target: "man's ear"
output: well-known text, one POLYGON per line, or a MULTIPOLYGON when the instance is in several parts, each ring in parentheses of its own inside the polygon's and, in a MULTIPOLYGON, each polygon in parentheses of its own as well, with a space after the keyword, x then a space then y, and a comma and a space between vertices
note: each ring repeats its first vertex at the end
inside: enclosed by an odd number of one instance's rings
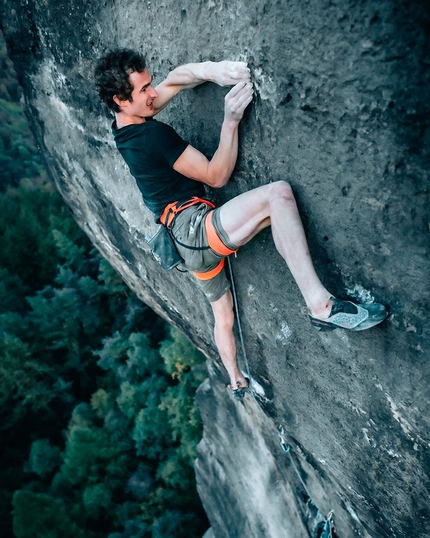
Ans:
POLYGON ((113 97, 113 101, 121 108, 123 108, 125 103, 128 101, 126 101, 120 100, 115 94, 113 97))

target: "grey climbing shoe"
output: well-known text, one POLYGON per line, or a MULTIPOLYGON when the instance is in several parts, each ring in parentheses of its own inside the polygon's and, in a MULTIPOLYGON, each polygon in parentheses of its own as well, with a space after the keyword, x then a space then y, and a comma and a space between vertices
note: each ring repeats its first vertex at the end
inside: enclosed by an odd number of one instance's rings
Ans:
POLYGON ((387 317, 388 313, 385 306, 378 303, 360 304, 356 304, 350 301, 340 300, 332 297, 333 306, 330 315, 327 319, 320 319, 309 315, 311 323, 315 328, 321 331, 326 331, 333 330, 337 328, 341 328, 354 331, 359 331, 368 329, 382 322, 387 317))

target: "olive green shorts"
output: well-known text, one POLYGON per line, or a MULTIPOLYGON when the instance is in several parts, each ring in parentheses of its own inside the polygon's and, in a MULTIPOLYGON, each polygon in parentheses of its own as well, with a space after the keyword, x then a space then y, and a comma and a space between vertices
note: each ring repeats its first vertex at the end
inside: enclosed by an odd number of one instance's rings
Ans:
MULTIPOLYGON (((232 251, 236 251, 238 247, 232 244, 220 221, 219 215, 220 207, 214 210, 208 205, 201 203, 190 207, 177 215, 172 228, 173 235, 177 241, 194 248, 206 247, 201 250, 193 250, 180 245, 176 242, 177 249, 182 257, 188 270, 192 272, 206 273, 216 268, 224 256, 209 248, 205 223, 207 215, 213 210, 212 223, 218 237, 225 246, 232 251)), ((225 267, 215 277, 205 280, 196 277, 197 282, 210 302, 218 301, 229 289, 230 285, 226 275, 225 267)))

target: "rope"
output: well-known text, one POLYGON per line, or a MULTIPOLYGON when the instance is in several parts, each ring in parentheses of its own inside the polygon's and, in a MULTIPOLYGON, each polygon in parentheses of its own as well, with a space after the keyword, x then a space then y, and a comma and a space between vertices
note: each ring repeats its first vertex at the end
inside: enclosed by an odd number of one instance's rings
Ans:
POLYGON ((307 495, 310 499, 312 498, 308 489, 302 478, 294 461, 291 454, 291 446, 285 442, 285 434, 283 426, 279 426, 279 432, 278 434, 280 438, 280 445, 283 451, 288 454, 293 467, 300 481, 304 488, 307 495))
POLYGON ((248 383, 251 383, 251 378, 249 365, 246 352, 243 335, 239 312, 237 297, 231 260, 229 255, 227 258, 230 276, 234 306, 238 329, 241 345, 243 355, 245 364, 246 371, 248 378, 248 383))
MULTIPOLYGON (((242 329, 239 312, 236 289, 230 256, 227 257, 230 276, 234 306, 241 346, 247 375, 249 380, 248 385, 251 383, 251 378, 249 365, 246 352, 242 329)), ((280 445, 284 453, 288 454, 289 457, 294 470, 300 481, 308 497, 317 508, 319 512, 323 514, 314 502, 310 493, 299 471, 291 453, 291 446, 286 442, 284 429, 282 425, 280 425, 278 431, 278 435, 280 439, 280 445)), ((333 510, 328 514, 323 521, 318 524, 316 531, 316 538, 335 538, 336 535, 333 534, 333 510)), ((254 393, 251 389, 250 393, 255 397, 254 393)))
MULTIPOLYGON (((280 445, 284 453, 288 454, 289 458, 294 470, 300 481, 309 499, 312 501, 313 505, 317 507, 319 512, 323 513, 317 506, 313 500, 311 495, 304 481, 292 456, 291 451, 291 445, 288 444, 285 439, 285 430, 281 424, 278 429, 278 435, 280 439, 280 445)), ((317 538, 336 538, 333 534, 333 517, 334 513, 332 509, 322 522, 317 526, 317 538)))

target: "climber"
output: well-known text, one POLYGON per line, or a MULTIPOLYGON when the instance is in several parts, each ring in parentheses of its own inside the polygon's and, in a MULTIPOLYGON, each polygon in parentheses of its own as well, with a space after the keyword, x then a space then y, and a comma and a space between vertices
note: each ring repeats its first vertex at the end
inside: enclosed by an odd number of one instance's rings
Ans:
MULTIPOLYGON (((228 61, 187 64, 172 70, 164 81, 154 87, 143 56, 126 48, 108 52, 100 61, 95 70, 95 77, 100 97, 115 114, 112 129, 117 147, 128 165, 143 196, 144 203, 154 213, 156 221, 166 224, 166 218, 175 213, 172 228, 179 252, 210 302, 214 317, 214 339, 230 378, 230 385, 236 397, 241 395, 249 382, 239 370, 236 359, 236 347, 233 332, 234 317, 232 296, 224 268, 224 258, 249 241, 262 229, 271 226, 275 246, 285 261, 301 292, 308 309, 311 324, 319 330, 342 328, 356 331, 370 328, 384 320, 387 315, 385 307, 377 303, 357 305, 352 302, 337 299, 323 286, 315 271, 292 190, 288 183, 280 181, 264 185, 237 196, 218 208, 205 200, 205 185, 216 189, 226 185, 234 169, 238 152, 238 127, 245 110, 252 100, 253 92, 249 69, 245 63, 228 61), (213 82, 221 86, 234 86, 225 97, 224 117, 218 148, 210 160, 180 137, 170 126, 153 119, 171 100, 181 90, 193 88, 207 81, 213 82)), ((192 113, 192 106, 185 112, 192 113)))

